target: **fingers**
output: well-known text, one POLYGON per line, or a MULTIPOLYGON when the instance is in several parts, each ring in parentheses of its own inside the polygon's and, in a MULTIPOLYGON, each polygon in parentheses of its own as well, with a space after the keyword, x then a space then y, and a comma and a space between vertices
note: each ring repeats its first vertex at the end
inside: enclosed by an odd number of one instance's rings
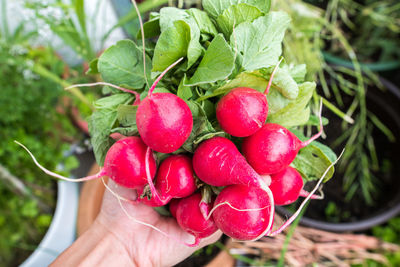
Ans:
POLYGON ((206 238, 202 239, 199 245, 199 248, 209 245, 218 241, 221 237, 223 233, 219 230, 218 229, 215 233, 210 236, 206 238))

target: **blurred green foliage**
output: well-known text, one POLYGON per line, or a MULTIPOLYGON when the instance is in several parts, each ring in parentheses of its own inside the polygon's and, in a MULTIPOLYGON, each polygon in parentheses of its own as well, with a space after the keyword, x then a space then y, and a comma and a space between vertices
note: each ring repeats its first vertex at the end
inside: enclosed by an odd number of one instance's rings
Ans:
POLYGON ((40 77, 31 70, 34 65, 39 64, 59 76, 63 74, 65 65, 56 55, 52 49, 42 47, 32 48, 28 41, 34 33, 26 33, 21 25, 12 33, 0 32, 0 157, 0 165, 23 183, 28 193, 22 194, 4 177, 0 177, 0 242, 0 266, 14 266, 22 262, 37 246, 50 224, 55 205, 56 189, 55 180, 47 176, 38 168, 34 165, 31 159, 24 150, 16 145, 13 141, 17 140, 26 145, 43 165, 50 169, 57 169, 58 164, 63 163, 64 168, 62 173, 68 175, 69 170, 77 167, 78 163, 75 157, 65 158, 64 154, 70 148, 65 140, 74 140, 77 136, 77 132, 66 115, 56 111, 56 107, 63 106, 59 99, 62 95, 66 94, 60 85, 40 77))

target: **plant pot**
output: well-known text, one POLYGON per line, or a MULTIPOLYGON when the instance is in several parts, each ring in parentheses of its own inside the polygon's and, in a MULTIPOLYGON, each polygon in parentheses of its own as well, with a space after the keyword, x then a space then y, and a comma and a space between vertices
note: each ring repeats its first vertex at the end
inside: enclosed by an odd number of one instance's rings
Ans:
MULTIPOLYGON (((99 179, 89 181, 85 182, 82 188, 80 196, 79 205, 78 219, 77 224, 77 230, 78 236, 84 233, 91 225, 96 218, 100 210, 104 192, 105 188, 101 180, 99 179)), ((212 260, 205 265, 203 264, 198 264, 188 258, 177 266, 198 266, 200 265, 208 267, 218 267, 222 266, 227 267, 233 267, 235 262, 233 258, 225 251, 220 251, 212 260)), ((90 170, 89 175, 97 173, 99 170, 99 166, 95 163, 90 170)))
MULTIPOLYGON (((19 266, 26 267, 47 266, 51 263, 66 249, 75 241, 76 237, 78 208, 79 200, 79 183, 61 181, 57 181, 57 202, 53 218, 49 228, 36 250, 19 266)), ((76 148, 72 146, 70 151, 66 154, 75 154, 81 164, 76 170, 72 171, 72 174, 76 177, 84 176, 88 171, 88 163, 90 167, 94 160, 92 152, 86 151, 83 153, 78 153, 76 148)), ((48 175, 46 178, 51 179, 48 175)))
MULTIPOLYGON (((363 231, 385 222, 400 213, 400 181, 397 177, 400 170, 400 157, 398 152, 400 148, 400 89, 385 79, 381 78, 381 81, 387 89, 386 91, 376 90, 368 90, 367 97, 367 104, 369 108, 386 126, 390 128, 396 139, 395 143, 390 143, 381 132, 373 133, 375 143, 378 153, 391 160, 392 164, 392 168, 389 173, 378 177, 384 190, 379 199, 379 203, 374 207, 369 207, 364 203, 355 204, 356 199, 350 203, 341 202, 336 197, 342 189, 335 183, 339 181, 338 177, 334 177, 324 186, 325 200, 312 200, 309 205, 306 212, 300 222, 302 225, 323 230, 336 232, 363 231), (317 210, 321 214, 328 203, 329 199, 336 201, 336 205, 339 209, 343 209, 344 205, 352 206, 356 209, 361 210, 364 215, 353 216, 353 212, 348 222, 328 222, 316 216, 317 210)), ((277 207, 277 212, 282 215, 287 216, 291 214, 283 207, 277 207)), ((340 122, 336 124, 333 120, 331 127, 327 126, 328 137, 330 128, 340 128, 340 122)))
MULTIPOLYGON (((379 72, 388 71, 396 69, 400 67, 400 61, 381 61, 377 62, 371 63, 366 63, 360 62, 360 66, 363 71, 367 70, 379 72)), ((333 55, 327 52, 323 52, 323 56, 326 61, 331 64, 342 66, 349 68, 354 68, 353 63, 349 60, 333 55)))

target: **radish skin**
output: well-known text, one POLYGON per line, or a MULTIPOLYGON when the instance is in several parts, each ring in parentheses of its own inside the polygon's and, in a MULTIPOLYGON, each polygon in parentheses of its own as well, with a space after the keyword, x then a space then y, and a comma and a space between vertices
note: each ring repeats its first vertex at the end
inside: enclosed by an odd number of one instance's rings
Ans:
POLYGON ((237 149, 233 142, 226 138, 222 137, 214 137, 201 143, 196 150, 193 157, 193 167, 195 172, 199 179, 212 186, 225 186, 235 184, 253 185, 264 189, 268 187, 263 180, 257 173, 247 162, 237 149))
POLYGON ((232 90, 227 94, 221 98, 216 107, 216 116, 219 123, 224 131, 233 136, 240 137, 244 137, 252 135, 262 127, 267 119, 268 111, 268 104, 266 96, 267 95, 272 84, 272 81, 277 69, 283 58, 282 58, 275 67, 270 77, 267 87, 263 93, 251 88, 243 87, 239 87, 232 90))
POLYGON ((303 180, 299 172, 295 169, 289 166, 282 171, 271 175, 271 181, 270 188, 274 197, 275 205, 287 205, 295 202, 298 198, 303 187, 303 180))
POLYGON ((322 135, 323 129, 321 113, 322 109, 322 105, 321 103, 319 116, 320 120, 320 128, 319 132, 306 141, 302 142, 294 134, 284 127, 278 124, 270 123, 265 124, 261 129, 251 136, 244 138, 242 145, 242 152, 249 164, 261 175, 273 174, 281 171, 291 164, 297 155, 300 149, 308 145, 322 135))
POLYGON ((260 187, 240 185, 230 185, 223 189, 217 198, 214 204, 215 209, 212 216, 216 224, 221 231, 232 238, 239 240, 254 240, 266 234, 272 226, 274 213, 273 202, 260 187), (230 205, 225 205, 227 203, 230 205))
MULTIPOLYGON (((216 232, 218 229, 214 222, 212 218, 207 219, 209 220, 204 219, 202 214, 199 208, 199 204, 201 200, 201 193, 196 193, 190 196, 179 200, 176 210, 176 218, 178 223, 182 229, 189 233, 193 235, 199 240, 209 236, 216 232)), ((210 202, 209 209, 211 209, 212 205, 210 202)))
POLYGON ((252 88, 240 87, 232 90, 219 101, 216 108, 216 113, 217 119, 223 130, 232 136, 241 137, 249 136, 253 134, 263 126, 267 118, 268 110, 268 104, 266 96, 262 93, 252 88))
MULTIPOLYGON (((161 163, 157 173, 155 185, 153 183, 150 175, 147 176, 149 186, 151 193, 151 197, 149 200, 147 197, 140 199, 141 202, 147 205, 155 207, 165 205, 173 198, 183 198, 189 196, 194 193, 197 188, 193 171, 191 158, 185 155, 171 155, 161 163)), ((150 148, 148 148, 146 155, 146 160, 150 155, 150 148)), ((139 190, 139 195, 143 195, 143 190, 139 190)), ((147 165, 147 159, 146 161, 146 167, 147 165)))

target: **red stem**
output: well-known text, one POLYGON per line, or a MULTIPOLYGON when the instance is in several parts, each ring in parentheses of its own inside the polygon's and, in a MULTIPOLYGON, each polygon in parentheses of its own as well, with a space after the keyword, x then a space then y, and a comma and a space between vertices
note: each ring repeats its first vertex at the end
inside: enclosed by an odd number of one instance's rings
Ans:
MULTIPOLYGON (((301 189, 299 196, 303 197, 307 197, 311 194, 303 189, 301 189)), ((310 197, 310 199, 319 199, 319 200, 323 199, 323 196, 312 194, 310 197)))
POLYGON ((148 95, 149 98, 152 94, 155 88, 158 83, 162 78, 169 70, 175 66, 184 59, 182 57, 180 58, 165 69, 155 81, 149 90, 148 95))
POLYGON ((271 74, 268 84, 264 92, 264 95, 267 95, 269 93, 270 87, 271 87, 273 78, 279 66, 283 59, 284 58, 281 58, 275 67, 272 73, 271 74))
POLYGON ((160 196, 157 191, 153 183, 150 171, 149 160, 150 155, 151 157, 151 152, 152 152, 150 147, 147 147, 145 158, 145 165, 147 180, 148 184, 150 188, 151 194, 152 195, 151 198, 152 198, 154 203, 164 203, 165 201, 165 199, 160 196))

